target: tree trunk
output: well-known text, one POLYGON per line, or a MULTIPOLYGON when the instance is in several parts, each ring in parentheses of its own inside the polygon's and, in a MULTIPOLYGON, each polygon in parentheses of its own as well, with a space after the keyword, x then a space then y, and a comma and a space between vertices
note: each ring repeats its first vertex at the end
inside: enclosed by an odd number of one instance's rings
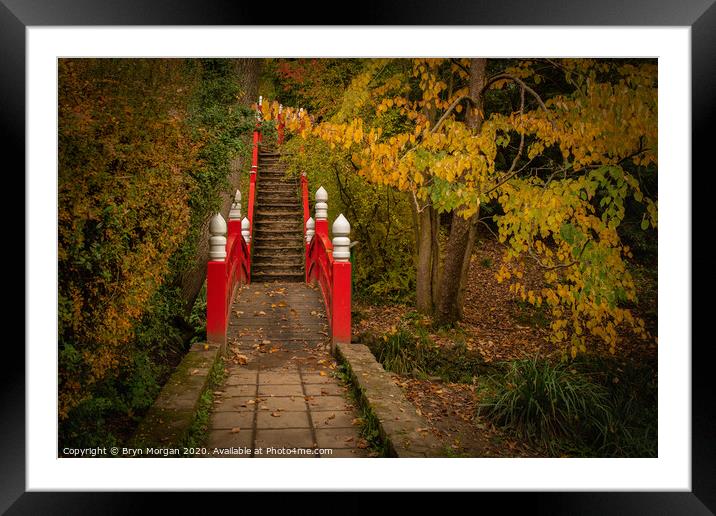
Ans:
POLYGON ((464 315, 465 293, 468 279, 468 275, 476 238, 476 226, 480 211, 479 208, 475 215, 470 220, 470 227, 467 246, 464 257, 461 273, 457 300, 458 318, 462 319, 464 315))
MULTIPOLYGON (((206 220, 197 242, 195 260, 192 266, 181 277, 181 290, 185 308, 185 312, 188 316, 201 290, 206 278, 206 266, 208 259, 209 220, 206 220)), ((260 74, 261 59, 235 59, 233 64, 241 85, 242 94, 239 100, 243 105, 248 105, 258 98, 258 85, 260 74)), ((222 215, 228 220, 228 213, 234 197, 235 190, 239 188, 242 174, 247 174, 251 163, 242 163, 240 159, 236 159, 231 162, 229 176, 230 191, 222 193, 221 210, 222 215)), ((242 211, 246 212, 248 197, 248 191, 242 191, 242 211)), ((252 135, 248 134, 245 142, 250 145, 252 135)))
POLYGON ((453 217, 451 232, 445 250, 445 261, 441 278, 440 293, 435 315, 436 322, 440 325, 451 324, 458 320, 460 313, 457 301, 462 275, 462 271, 470 236, 471 220, 467 220, 455 213, 453 217))
MULTIPOLYGON (((446 246, 443 272, 440 281, 440 286, 438 300, 435 311, 435 320, 440 325, 451 325, 461 317, 465 286, 475 238, 475 222, 477 214, 467 220, 454 211, 450 235, 446 246)), ((466 125, 475 131, 479 132, 484 115, 482 99, 480 93, 485 83, 485 71, 486 59, 471 59, 469 87, 474 104, 468 109, 466 117, 466 125)))
POLYGON ((429 315, 433 314, 433 304, 434 294, 433 271, 436 266, 434 260, 433 243, 435 239, 433 233, 435 213, 432 208, 428 207, 421 212, 417 214, 419 235, 418 246, 418 257, 416 287, 416 305, 419 313, 429 315))

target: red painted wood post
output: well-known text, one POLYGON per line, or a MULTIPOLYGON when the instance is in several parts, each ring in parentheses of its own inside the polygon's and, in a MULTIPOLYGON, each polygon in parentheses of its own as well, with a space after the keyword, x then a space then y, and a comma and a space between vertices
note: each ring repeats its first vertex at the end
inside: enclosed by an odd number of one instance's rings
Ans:
POLYGON ((211 220, 209 229, 211 234, 210 239, 209 261, 207 265, 207 341, 225 345, 226 337, 227 309, 227 278, 226 243, 227 225, 221 214, 216 214, 211 220))
POLYGON ((308 199, 308 184, 307 175, 305 171, 301 175, 301 184, 302 196, 303 212, 304 234, 306 229, 306 223, 310 216, 310 211, 308 199))
POLYGON ((332 224, 333 265, 332 278, 333 283, 331 287, 332 297, 332 307, 331 312, 332 322, 331 326, 333 348, 338 343, 350 344, 351 340, 351 274, 350 251, 350 224, 341 213, 332 224))
POLYGON ((282 104, 279 104, 278 121, 277 127, 278 135, 278 143, 279 145, 283 144, 284 136, 284 122, 282 114, 282 104))
POLYGON ((315 222, 313 218, 309 217, 305 224, 305 275, 306 283, 310 283, 309 270, 311 265, 310 250, 310 245, 313 238, 315 234, 315 222))

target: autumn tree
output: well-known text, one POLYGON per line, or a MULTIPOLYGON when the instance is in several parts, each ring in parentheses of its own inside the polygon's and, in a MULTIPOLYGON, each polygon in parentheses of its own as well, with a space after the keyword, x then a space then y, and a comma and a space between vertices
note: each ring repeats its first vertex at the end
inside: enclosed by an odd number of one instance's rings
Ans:
MULTIPOLYGON (((656 64, 644 61, 568 59, 554 60, 417 59, 370 61, 343 94, 341 107, 331 119, 317 123, 291 109, 285 110, 288 128, 304 138, 319 138, 345 153, 358 174, 372 183, 389 186, 410 196, 418 229, 417 256, 417 305, 420 312, 433 314, 438 324, 451 323, 460 318, 461 294, 475 238, 475 224, 485 222, 480 212, 488 206, 500 240, 506 245, 505 260, 495 279, 510 282, 512 291, 535 306, 547 305, 552 313, 552 340, 574 356, 590 342, 601 342, 614 352, 621 326, 645 336, 644 324, 625 306, 636 300, 635 284, 625 264, 631 253, 618 234, 628 198, 643 206, 642 229, 657 225, 656 201, 641 192, 636 167, 655 175, 657 159, 657 97, 656 64), (521 265, 527 259, 535 262, 544 270, 544 287, 537 291, 527 290, 521 282, 521 265), (452 214, 449 236, 441 251, 438 236, 439 214, 452 214)), ((267 119, 276 115, 277 103, 263 105, 267 119)))
POLYGON ((232 161, 249 155, 249 140, 256 118, 243 95, 254 96, 246 79, 259 76, 255 60, 115 59, 63 59, 58 62, 58 272, 59 421, 60 441, 77 445, 107 444, 100 436, 105 420, 130 419, 153 402, 169 357, 180 356, 194 330, 188 317, 205 278, 208 218, 225 203, 226 209, 238 178, 232 175, 232 161))

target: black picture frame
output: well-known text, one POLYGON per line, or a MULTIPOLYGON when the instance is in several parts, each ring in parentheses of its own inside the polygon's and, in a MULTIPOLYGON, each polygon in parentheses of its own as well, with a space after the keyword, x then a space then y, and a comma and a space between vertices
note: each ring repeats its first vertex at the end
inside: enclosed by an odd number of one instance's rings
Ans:
MULTIPOLYGON (((543 0, 528 2, 516 0, 461 2, 457 0, 444 0, 436 3, 394 2, 383 4, 367 2, 343 19, 353 25, 528 25, 690 26, 692 41, 692 145, 693 169, 708 163, 707 154, 712 146, 709 129, 714 121, 716 102, 716 7, 713 0, 650 1, 594 0, 543 0)), ((103 0, 0 0, 0 61, 3 77, 0 83, 0 141, 4 157, 16 157, 16 171, 25 166, 25 29, 30 26, 143 25, 181 25, 202 26, 271 24, 342 25, 334 21, 319 20, 317 11, 300 2, 282 9, 280 20, 267 18, 267 5, 227 0, 103 0)), ((682 345, 692 345, 692 492, 590 493, 509 493, 509 507, 523 503, 534 514, 713 514, 716 510, 716 425, 709 355, 711 339, 696 340, 682 345)), ((141 493, 27 493, 25 487, 25 354, 22 346, 6 345, 3 356, 13 366, 4 368, 0 393, 2 421, 0 433, 0 509, 11 514, 125 514, 142 506, 141 493)), ((708 189, 692 188, 692 207, 708 206, 708 189)), ((692 300, 692 323, 705 321, 707 305, 692 300)), ((358 494, 352 494, 341 503, 343 508, 368 510, 370 506, 352 502, 358 494)), ((186 498, 173 493, 170 500, 189 512, 186 498)), ((692 213, 692 235, 698 234, 699 220, 709 221, 692 213)), ((503 495, 485 493, 478 496, 504 504, 503 495)), ((706 258, 692 257, 692 264, 705 272, 706 258)), ((272 507, 284 506, 283 497, 273 494, 272 507)), ((24 234, 13 242, 24 241, 29 237, 24 234)), ((19 187, 27 195, 23 180, 19 187)), ((700 290, 708 288, 705 283, 700 283, 700 290)), ((33 273, 25 266, 25 276, 33 273)))

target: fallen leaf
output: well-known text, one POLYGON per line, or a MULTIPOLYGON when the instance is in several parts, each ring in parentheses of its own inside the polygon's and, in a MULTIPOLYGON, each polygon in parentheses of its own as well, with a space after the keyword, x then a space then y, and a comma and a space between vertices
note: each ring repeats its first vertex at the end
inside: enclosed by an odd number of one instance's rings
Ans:
POLYGON ((321 376, 325 376, 327 375, 325 371, 320 371, 319 374, 321 376))
POLYGON ((271 416, 276 417, 280 417, 281 415, 277 410, 276 412, 272 412, 271 415, 271 416))
POLYGON ((357 446, 357 448, 363 449, 368 448, 369 444, 366 440, 361 438, 362 439, 359 439, 356 446, 357 446))
POLYGON ((240 428, 239 427, 236 427, 232 428, 230 432, 233 433, 238 433, 240 432, 240 428))

